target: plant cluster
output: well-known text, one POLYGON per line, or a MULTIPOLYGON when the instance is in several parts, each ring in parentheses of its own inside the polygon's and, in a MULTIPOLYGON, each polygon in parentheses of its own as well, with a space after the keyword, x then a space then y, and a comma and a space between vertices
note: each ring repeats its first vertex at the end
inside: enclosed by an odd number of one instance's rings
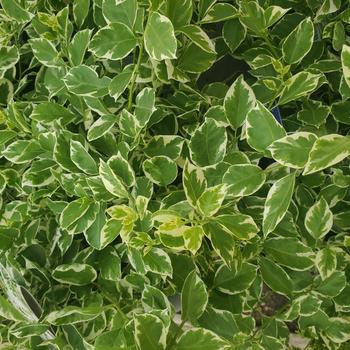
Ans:
POLYGON ((350 48, 347 44, 350 25, 350 6, 345 0, 0 0, 0 327, 1 349, 102 350, 106 349, 173 350, 276 350, 289 349, 290 332, 308 338, 308 349, 346 349, 350 340, 350 162, 350 48), (173 301, 180 296, 181 308, 173 301))

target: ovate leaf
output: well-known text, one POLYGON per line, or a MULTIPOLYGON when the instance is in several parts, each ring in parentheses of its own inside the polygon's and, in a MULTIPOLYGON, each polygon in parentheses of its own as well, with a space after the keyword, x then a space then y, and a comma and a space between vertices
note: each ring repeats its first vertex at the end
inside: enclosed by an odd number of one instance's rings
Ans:
POLYGON ((144 35, 144 40, 145 48, 150 57, 156 60, 160 61, 166 59, 172 59, 176 58, 177 44, 172 23, 166 16, 162 15, 157 12, 153 12, 150 16, 148 22, 144 35))
POLYGON ((248 114, 255 105, 256 102, 254 93, 248 84, 244 80, 243 76, 241 74, 234 82, 229 89, 226 94, 224 101, 224 106, 226 117, 232 128, 236 129, 242 125, 246 118, 248 114))
POLYGON ((4 296, 0 295, 0 316, 8 320, 17 321, 24 321, 25 319, 24 315, 14 306, 7 300, 4 296))
POLYGON ((203 50, 207 52, 214 53, 215 53, 215 47, 213 43, 206 33, 198 26, 194 25, 189 25, 182 27, 178 30, 186 35, 191 41, 203 50))
POLYGON ((296 174, 292 173, 275 182, 269 191, 265 203, 263 217, 263 232, 265 236, 274 230, 277 225, 283 218, 287 211, 293 195, 295 180, 295 175, 296 174))
POLYGON ((316 267, 319 272, 322 279, 323 280, 324 280, 329 277, 336 271, 337 263, 337 256, 336 252, 328 247, 325 247, 317 252, 315 260, 316 267))
POLYGON ((206 329, 200 328, 192 328, 183 333, 174 348, 176 350, 189 350, 187 349, 196 350, 226 350, 230 348, 230 344, 218 336, 213 332, 206 329))
POLYGON ((194 269, 186 278, 182 289, 181 296, 181 301, 182 311, 181 316, 182 320, 184 320, 192 322, 196 320, 201 316, 205 309, 208 301, 208 294, 204 283, 197 274, 194 269))
POLYGON ((248 113, 246 124, 247 141, 250 146, 256 150, 263 153, 267 152, 267 147, 271 145, 271 143, 285 136, 286 133, 282 126, 278 123, 274 117, 271 112, 269 112, 263 104, 257 101, 257 105, 248 113))
POLYGON ((186 249, 188 249, 192 254, 196 254, 196 253, 199 249, 200 248, 202 243, 202 239, 204 235, 204 232, 202 226, 193 226, 186 228, 183 232, 183 236, 186 249))
POLYGON ((85 264, 71 263, 73 264, 68 264, 60 265, 55 268, 52 273, 52 277, 59 282, 79 286, 81 286, 89 284, 95 280, 97 276, 95 269, 91 265, 85 264))
POLYGON ((198 207, 199 211, 204 215, 202 216, 208 217, 213 216, 220 208, 225 197, 226 193, 226 185, 224 184, 219 184, 219 185, 212 187, 209 188, 202 193, 198 200, 198 207))
POLYGON ((213 165, 223 160, 226 150, 227 138, 226 129, 219 124, 214 119, 208 118, 195 132, 192 136, 189 145, 191 158, 194 163, 199 166, 202 167, 213 165))
POLYGON ((297 132, 291 135, 288 135, 280 139, 273 142, 268 148, 271 153, 273 158, 283 165, 288 167, 295 168, 303 168, 308 160, 309 154, 317 138, 315 134, 307 132, 297 132))
POLYGON ((90 50, 99 58, 109 59, 114 60, 118 60, 123 58, 127 56, 136 46, 137 42, 135 37, 132 31, 125 25, 121 23, 112 23, 107 26, 99 30, 94 36, 89 46, 90 50))
POLYGON ((183 185, 186 196, 188 201, 192 207, 196 208, 197 201, 202 194, 205 190, 207 185, 203 170, 198 167, 194 166, 188 161, 186 161, 183 171, 183 185))
POLYGON ((82 96, 95 97, 100 97, 106 95, 108 92, 108 88, 110 81, 110 79, 106 77, 100 79, 97 74, 96 71, 89 67, 84 65, 80 65, 72 68, 67 74, 64 79, 65 84, 67 88, 71 93, 82 96))
POLYGON ((266 176, 263 170, 259 167, 255 165, 247 164, 238 164, 230 166, 224 175, 223 182, 228 186, 227 191, 227 195, 234 197, 239 197, 248 196, 252 194, 258 190, 265 183, 266 176))
POLYGON ((167 329, 164 324, 160 318, 154 315, 150 314, 139 314, 134 316, 134 322, 135 334, 134 332, 135 340, 137 345, 140 350, 147 350, 151 349, 158 350, 162 350, 166 348, 167 329))
POLYGON ((137 0, 125 0, 121 1, 111 0, 104 0, 102 3, 102 8, 103 14, 107 22, 117 23, 121 23, 127 25, 131 30, 133 27, 136 19, 137 11, 137 0))
POLYGON ((109 165, 102 160, 100 162, 99 173, 104 185, 108 191, 118 197, 123 198, 128 198, 129 195, 125 187, 120 179, 113 171, 109 165))
POLYGON ((94 175, 98 174, 98 169, 95 161, 79 141, 77 141, 71 140, 70 145, 70 153, 71 159, 76 166, 87 174, 94 175))
POLYGON ((241 267, 236 271, 232 271, 227 267, 222 264, 216 272, 214 280, 214 286, 220 291, 226 294, 232 295, 240 293, 249 288, 255 279, 257 272, 257 268, 255 265, 248 263, 242 263, 241 267))
POLYGON ((96 306, 83 307, 71 306, 67 306, 62 309, 57 311, 52 311, 46 316, 45 321, 51 324, 59 326, 60 325, 68 325, 91 320, 95 318, 101 314, 102 310, 100 307, 96 306))
POLYGON ((307 18, 300 23, 287 37, 283 43, 282 48, 283 57, 285 61, 289 64, 294 64, 300 61, 310 50, 312 46, 314 37, 314 29, 312 21, 310 18, 307 18))
POLYGON ((285 82, 285 86, 282 91, 279 101, 279 104, 282 105, 305 96, 315 90, 318 85, 319 80, 322 76, 319 74, 314 74, 307 72, 301 72, 296 74, 290 78, 285 82))
POLYGON ((242 240, 249 240, 256 236, 259 231, 259 229, 254 221, 250 216, 238 213, 233 213, 231 214, 220 215, 215 218, 215 221, 219 223, 222 228, 227 232, 234 235, 237 239, 242 240))
POLYGON ((303 175, 311 174, 324 169, 338 163, 350 155, 350 137, 336 134, 330 134, 321 137, 317 139, 312 148, 307 162, 304 170, 303 175))
POLYGON ((341 58, 343 73, 344 79, 348 86, 350 86, 350 46, 344 45, 343 46, 341 54, 341 58))
POLYGON ((290 297, 293 290, 293 282, 287 273, 278 265, 271 260, 263 257, 261 257, 259 261, 260 265, 260 270, 262 277, 264 281, 272 290, 276 292, 290 297))
POLYGON ((151 181, 160 186, 164 186, 168 185, 174 181, 177 176, 177 167, 176 163, 169 158, 165 156, 157 156, 147 160, 143 164, 143 169, 145 174, 151 181))
POLYGON ((267 253, 274 258, 275 261, 279 264, 290 268, 294 270, 301 271, 309 269, 314 266, 314 258, 315 256, 311 248, 307 246, 300 241, 296 238, 291 238, 280 237, 276 238, 269 239, 264 242, 264 248, 267 253))
POLYGON ((322 196, 321 199, 316 202, 312 207, 310 207, 306 214, 305 219, 305 226, 310 235, 316 239, 320 239, 324 237, 331 229, 333 224, 333 215, 330 209, 326 200, 322 196))

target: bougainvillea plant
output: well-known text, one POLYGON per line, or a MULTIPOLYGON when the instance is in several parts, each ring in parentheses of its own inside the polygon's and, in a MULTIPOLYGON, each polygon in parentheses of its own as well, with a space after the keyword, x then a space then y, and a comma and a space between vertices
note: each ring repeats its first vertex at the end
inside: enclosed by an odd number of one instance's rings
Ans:
POLYGON ((0 349, 93 349, 186 350, 206 349, 269 350, 292 349, 291 334, 305 338, 308 349, 348 349, 350 340, 350 166, 350 45, 350 8, 347 0, 0 0, 0 321, 0 349))

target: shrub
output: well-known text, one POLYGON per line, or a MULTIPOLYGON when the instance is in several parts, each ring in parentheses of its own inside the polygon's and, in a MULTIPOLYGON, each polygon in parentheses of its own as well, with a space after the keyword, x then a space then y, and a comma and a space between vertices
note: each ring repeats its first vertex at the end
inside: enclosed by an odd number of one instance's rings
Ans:
POLYGON ((350 222, 349 166, 350 48, 346 43, 350 20, 348 1, 256 0, 227 1, 201 0, 0 0, 0 75, 0 153, 1 218, 0 223, 0 283, 1 349, 205 349, 270 350, 287 349, 291 331, 309 338, 309 349, 345 349, 350 338, 349 236, 350 222), (176 306, 181 295, 181 307, 176 306))

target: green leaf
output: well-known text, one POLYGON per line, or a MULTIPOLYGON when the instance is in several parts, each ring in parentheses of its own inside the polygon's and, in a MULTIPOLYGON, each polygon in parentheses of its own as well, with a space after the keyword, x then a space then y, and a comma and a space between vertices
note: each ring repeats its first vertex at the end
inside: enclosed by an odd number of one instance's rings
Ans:
POLYGON ((43 102, 34 106, 31 116, 31 118, 35 120, 45 124, 54 122, 61 119, 63 123, 68 123, 74 119, 76 116, 67 109, 59 104, 52 102, 46 101, 48 102, 43 102))
POLYGON ((319 171, 329 167, 336 164, 344 159, 350 155, 350 137, 336 134, 330 134, 321 137, 317 139, 312 148, 306 165, 304 170, 303 175, 308 175, 319 171))
POLYGON ((178 68, 182 71, 190 73, 201 73, 206 71, 212 66, 216 59, 216 53, 212 52, 208 52, 203 50, 195 44, 191 42, 185 48, 182 52, 178 60, 178 68))
POLYGON ((318 85, 321 75, 319 74, 314 74, 304 71, 294 75, 286 81, 278 102, 281 105, 285 104, 291 101, 296 100, 310 93, 316 89, 318 85))
POLYGON ((163 156, 169 157, 170 159, 175 160, 180 156, 184 142, 184 140, 182 137, 173 135, 157 135, 152 138, 146 146, 144 150, 145 153, 148 157, 163 156))
POLYGON ((18 50, 16 46, 1 46, 0 49, 0 71, 4 72, 9 69, 13 67, 18 61, 20 57, 19 54, 18 50))
POLYGON ((222 228, 227 232, 234 235, 237 239, 242 240, 249 240, 256 236, 259 231, 259 229, 254 221, 250 216, 238 213, 233 213, 231 214, 220 215, 215 218, 215 221, 219 223, 222 228))
POLYGON ((237 247, 237 240, 233 233, 229 230, 220 225, 216 222, 210 221, 203 226, 205 234, 210 240, 214 250, 222 259, 225 263, 231 270, 235 271, 240 263, 239 259, 240 257, 240 252, 237 247))
POLYGON ((166 348, 167 329, 160 318, 154 315, 150 314, 139 314, 134 316, 134 325, 135 333, 134 331, 135 340, 137 345, 140 350, 161 350, 166 348))
POLYGON ((297 113, 297 119, 309 125, 314 125, 318 127, 324 123, 328 115, 329 115, 330 109, 328 106, 324 105, 319 101, 307 100, 303 105, 303 109, 297 113))
POLYGON ((70 70, 64 78, 64 82, 68 90, 75 95, 93 97, 102 97, 108 93, 108 88, 110 81, 110 79, 106 77, 100 79, 97 74, 96 71, 89 67, 84 65, 80 65, 72 68, 70 70))
POLYGON ((118 281, 121 277, 121 260, 116 250, 112 247, 107 247, 107 248, 103 250, 99 256, 99 261, 100 273, 101 277, 107 280, 112 281, 118 281))
POLYGON ((197 204, 197 201, 201 195, 205 190, 207 185, 205 177, 203 171, 199 168, 194 166, 188 161, 186 161, 183 171, 183 185, 187 200, 191 205, 192 207, 196 208, 197 204))
POLYGON ((228 311, 214 308, 208 305, 205 311, 198 321, 199 325, 203 327, 212 331, 218 335, 223 337, 230 341, 232 337, 232 334, 236 334, 239 330, 238 326, 233 313, 228 311))
POLYGON ((37 141, 33 139, 29 140, 19 140, 12 143, 4 150, 1 152, 4 157, 13 163, 20 164, 28 162, 34 159, 42 153, 44 153, 37 141))
POLYGON ((48 67, 55 67, 60 65, 61 63, 58 53, 55 47, 52 42, 44 38, 39 38, 35 39, 30 39, 29 43, 32 49, 34 55, 39 62, 48 67))
POLYGON ((167 253, 163 250, 159 248, 153 248, 143 257, 143 261, 147 270, 163 276, 172 276, 173 271, 170 258, 169 257, 167 253))
POLYGON ((278 224, 283 218, 287 211, 291 201, 294 189, 295 181, 295 175, 296 174, 292 173, 275 182, 269 191, 266 199, 264 207, 263 220, 263 232, 265 236, 266 236, 275 229, 278 224))
POLYGON ((121 96, 128 86, 130 82, 133 75, 133 70, 131 66, 126 66, 123 71, 115 76, 110 83, 109 88, 109 93, 114 99, 116 101, 118 100, 120 96, 121 96))
POLYGON ((229 123, 233 129, 239 128, 244 122, 249 112, 252 110, 256 103, 255 96, 252 90, 248 84, 244 80, 243 75, 240 75, 234 82, 229 89, 226 94, 224 101, 224 106, 226 117, 229 123))
POLYGON ((24 315, 4 297, 0 294, 0 316, 8 320, 17 321, 24 321, 25 319, 24 315))
POLYGON ((317 269, 319 272, 322 279, 323 280, 327 279, 329 277, 336 271, 337 263, 337 256, 336 252, 328 247, 325 247, 317 252, 315 260, 315 264, 317 269))
POLYGON ((316 239, 320 239, 324 237, 331 229, 333 224, 333 215, 330 209, 326 200, 322 197, 311 207, 310 207, 306 214, 305 219, 305 226, 307 230, 312 237, 316 239))
POLYGON ((112 23, 107 26, 101 29, 95 34, 90 43, 89 48, 93 53, 96 57, 102 59, 119 60, 127 56, 137 45, 137 41, 133 33, 125 24, 119 23, 112 23))
POLYGON ((309 269, 314 266, 314 254, 311 248, 307 246, 300 241, 296 238, 277 237, 277 238, 268 239, 264 243, 264 248, 267 253, 274 258, 275 261, 279 264, 290 268, 297 271, 303 271, 309 269))
POLYGON ((215 53, 215 47, 213 43, 209 37, 199 26, 193 25, 187 25, 180 28, 179 27, 179 32, 180 32, 186 35, 192 42, 203 50, 210 53, 215 53))
POLYGON ((173 349, 178 350, 190 350, 188 349, 195 350, 228 350, 230 347, 229 343, 224 340, 211 331, 201 328, 193 328, 184 332, 173 349))
POLYGON ((76 166, 87 174, 94 175, 98 174, 98 169, 95 161, 79 141, 70 140, 70 155, 71 159, 76 166))
POLYGON ((99 118, 90 126, 88 131, 87 136, 88 141, 92 141, 97 139, 103 136, 111 130, 116 122, 116 118, 115 115, 104 115, 99 118))
POLYGON ((177 43, 175 35, 173 26, 170 20, 165 16, 157 12, 153 12, 150 16, 145 30, 144 37, 144 42, 145 48, 147 52, 152 59, 160 61, 166 59, 175 59, 176 57, 177 43))
POLYGON ((201 167, 209 166, 214 165, 222 161, 225 155, 226 149, 227 140, 227 136, 225 128, 221 126, 213 119, 209 118, 195 131, 191 138, 189 145, 190 153, 192 161, 197 165, 201 167))
POLYGON ((90 0, 74 0, 73 5, 73 14, 74 20, 77 25, 79 28, 82 27, 83 24, 89 12, 90 2, 90 0))
POLYGON ((185 229, 182 234, 183 234, 184 242, 186 249, 188 249, 194 255, 195 255, 201 246, 204 233, 202 226, 192 226, 185 229))
POLYGON ((73 66, 78 66, 82 64, 83 62, 84 57, 89 44, 91 35, 91 30, 87 29, 80 31, 75 34, 69 45, 68 50, 69 59, 73 66))
POLYGON ((89 199, 85 198, 80 198, 78 199, 73 201, 68 204, 64 209, 61 214, 60 219, 60 224, 62 228, 66 229, 72 225, 87 212, 89 208, 91 203, 89 199))
POLYGON ((261 7, 257 1, 247 1, 245 2, 240 2, 240 8, 241 12, 239 18, 242 23, 256 34, 261 35, 265 30, 267 26, 264 8, 261 7))
POLYGON ((120 113, 119 123, 120 131, 125 135, 131 138, 136 138, 138 135, 141 129, 141 127, 136 117, 125 109, 120 113))
POLYGON ((335 271, 328 277, 321 281, 316 289, 317 292, 326 297, 334 297, 340 294, 342 290, 346 287, 347 280, 346 279, 345 273, 341 271, 335 271))
POLYGON ((225 3, 218 3, 211 7, 210 9, 202 19, 201 18, 201 23, 214 23, 219 22, 230 19, 237 16, 237 9, 233 6, 231 4, 225 3))
POLYGON ((257 105, 248 113, 246 124, 247 141, 250 146, 256 150, 263 153, 267 152, 267 148, 275 141, 285 136, 286 133, 282 126, 278 123, 274 117, 266 108, 263 104, 257 101, 257 105))
POLYGON ((257 272, 257 267, 247 262, 243 263, 238 271, 232 271, 227 267, 222 264, 216 272, 214 280, 214 285, 217 289, 223 293, 231 295, 237 294, 242 292, 249 288, 255 279, 257 272))
POLYGON ((259 261, 261 274, 264 281, 272 290, 276 292, 290 297, 293 290, 293 283, 291 279, 287 273, 278 265, 271 260, 261 257, 259 261))
POLYGON ((330 324, 325 331, 326 336, 331 340, 333 344, 339 344, 347 342, 350 340, 350 323, 347 319, 339 317, 333 317, 329 319, 330 323, 330 324))
POLYGON ((309 154, 317 138, 315 134, 307 132, 297 132, 291 135, 288 135, 280 139, 273 142, 268 148, 272 155, 272 157, 284 166, 298 169, 303 168, 306 164, 308 160, 309 154))
POLYGON ((266 21, 267 28, 271 26, 280 20, 290 9, 288 8, 285 9, 279 6, 275 6, 274 5, 267 7, 264 12, 264 16, 266 21))
POLYGON ((127 187, 131 187, 135 185, 135 176, 133 168, 131 166, 127 160, 118 152, 118 154, 110 158, 107 163, 115 174, 116 174, 118 178, 120 178, 127 187))
POLYGON ((246 37, 247 31, 246 27, 242 24, 241 23, 238 18, 234 18, 230 20, 229 20, 224 23, 223 30, 222 35, 223 33, 223 38, 226 44, 233 53, 240 45, 244 40, 246 37))
POLYGON ((226 193, 226 184, 219 184, 219 185, 206 189, 201 195, 198 200, 198 208, 201 213, 205 217, 209 217, 214 215, 220 208, 225 197, 226 193))
POLYGON ((52 311, 46 316, 45 321, 49 323, 57 326, 62 325, 67 325, 74 324, 85 321, 93 320, 101 314, 102 310, 100 307, 96 306, 83 307, 71 306, 67 306, 62 309, 57 311, 52 311))
POLYGON ((343 74, 344 79, 348 86, 350 86, 350 47, 346 45, 343 45, 342 51, 341 54, 341 58, 343 74))
POLYGON ((17 0, 0 0, 1 7, 8 16, 16 21, 16 22, 23 23, 30 21, 33 15, 28 11, 27 11, 21 6, 17 0))
POLYGON ((282 47, 282 51, 284 60, 289 64, 294 64, 300 62, 307 54, 310 51, 313 44, 314 36, 314 29, 313 24, 311 18, 308 17, 301 22, 299 24, 287 37, 284 41, 282 47))
POLYGON ((182 27, 190 23, 192 17, 193 11, 193 5, 192 0, 167 0, 165 3, 165 12, 166 16, 170 19, 175 29, 182 27))
POLYGON ((126 189, 121 180, 113 171, 109 164, 104 162, 103 160, 100 160, 99 173, 100 176, 104 185, 109 192, 118 197, 123 198, 128 198, 129 195, 126 189))
POLYGON ((91 265, 85 264, 71 263, 73 264, 66 264, 60 265, 55 268, 52 273, 52 277, 59 282, 77 286, 81 286, 89 284, 95 280, 97 276, 95 269, 91 265))
POLYGON ((165 156, 157 156, 150 159, 145 160, 143 164, 143 170, 146 176, 154 183, 160 186, 165 186, 170 184, 176 179, 177 175, 177 167, 176 163, 169 158, 165 156))
POLYGON ((147 87, 140 91, 136 98, 136 104, 134 113, 137 120, 139 124, 142 128, 146 126, 152 114, 155 110, 154 103, 155 105, 155 93, 154 89, 148 88, 147 87))
POLYGON ((193 322, 197 320, 203 313, 207 305, 208 301, 208 294, 204 283, 197 274, 194 269, 190 274, 188 274, 184 283, 181 294, 181 308, 182 310, 181 317, 183 321, 188 321, 193 322))
POLYGON ((108 22, 125 24, 127 26, 131 29, 133 28, 135 23, 137 12, 137 0, 125 0, 121 1, 111 0, 103 0, 102 7, 103 15, 108 22))
POLYGON ((263 170, 259 167, 255 165, 247 164, 237 164, 229 167, 225 173, 223 178, 223 182, 227 185, 227 195, 234 197, 239 197, 248 196, 258 191, 265 182, 266 176, 263 170))

